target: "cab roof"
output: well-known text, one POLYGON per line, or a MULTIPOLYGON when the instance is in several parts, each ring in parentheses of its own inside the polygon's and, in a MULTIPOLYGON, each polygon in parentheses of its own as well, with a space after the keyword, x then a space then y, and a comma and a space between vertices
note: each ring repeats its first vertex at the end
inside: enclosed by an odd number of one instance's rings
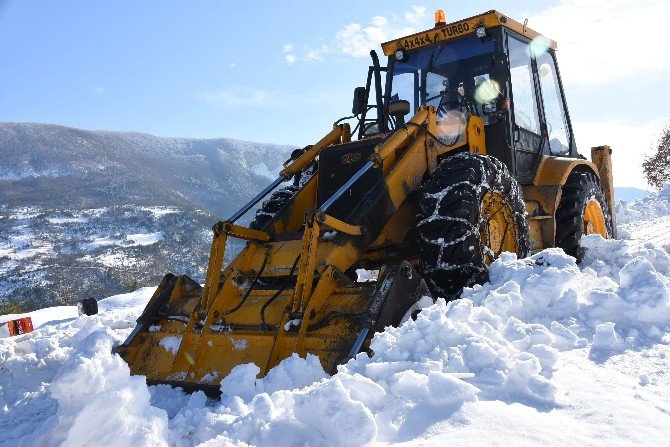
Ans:
MULTIPOLYGON (((433 44, 442 41, 446 41, 475 33, 477 28, 483 25, 486 29, 501 26, 516 32, 531 39, 541 36, 541 34, 497 11, 492 10, 482 14, 458 21, 434 27, 434 28, 387 42, 382 44, 382 50, 386 56, 392 55, 396 49, 402 48, 406 50, 410 50, 433 44)), ((549 39, 548 46, 554 50, 558 49, 555 41, 549 39)))

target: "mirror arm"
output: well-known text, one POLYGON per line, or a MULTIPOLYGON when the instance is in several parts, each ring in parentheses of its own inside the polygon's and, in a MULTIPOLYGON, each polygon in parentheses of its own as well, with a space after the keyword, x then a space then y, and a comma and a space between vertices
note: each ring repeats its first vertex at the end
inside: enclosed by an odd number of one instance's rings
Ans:
POLYGON ((395 63, 395 58, 391 57, 389 60, 386 70, 386 79, 384 93, 384 107, 385 114, 389 115, 386 107, 390 104, 392 89, 392 75, 395 63))
POLYGON ((378 56, 376 50, 371 50, 370 53, 372 59, 374 70, 375 82, 375 86, 377 109, 377 119, 378 131, 383 133, 387 130, 386 125, 386 119, 384 111, 383 102, 382 88, 381 83, 381 70, 378 56))
POLYGON ((358 126, 358 138, 361 139, 364 134, 364 124, 366 120, 367 112, 372 108, 369 104, 369 95, 371 83, 372 75, 374 68, 369 66, 368 72, 365 89, 366 93, 366 106, 361 115, 358 126))

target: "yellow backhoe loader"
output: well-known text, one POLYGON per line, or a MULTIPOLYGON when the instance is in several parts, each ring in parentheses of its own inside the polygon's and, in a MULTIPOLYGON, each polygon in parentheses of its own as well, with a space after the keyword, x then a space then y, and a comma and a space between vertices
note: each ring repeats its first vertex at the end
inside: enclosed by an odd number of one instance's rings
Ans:
POLYGON ((337 365, 367 349, 374 333, 411 317, 423 295, 453 299, 466 287, 487 279, 487 267, 504 251, 522 257, 546 247, 560 247, 579 260, 583 253, 579 243, 582 235, 596 233, 606 238, 615 236, 610 148, 606 146, 592 148, 590 161, 578 154, 555 56, 556 43, 495 10, 447 25, 440 10, 434 28, 382 44, 387 63, 383 68, 374 50, 365 86, 354 89, 353 116, 337 121, 323 139, 292 154, 277 179, 231 217, 214 225, 212 246, 204 287, 186 276, 166 275, 126 341, 114 350, 127 361, 133 374, 144 375, 150 383, 165 383, 217 394, 220 380, 236 366, 253 361, 263 374, 293 353, 318 355, 326 371, 335 371, 337 365), (247 246, 225 267, 224 255, 229 238, 245 239, 247 246), (258 204, 262 204, 249 228, 235 223, 258 204), (356 272, 361 268, 378 273, 375 281, 359 281, 356 272))

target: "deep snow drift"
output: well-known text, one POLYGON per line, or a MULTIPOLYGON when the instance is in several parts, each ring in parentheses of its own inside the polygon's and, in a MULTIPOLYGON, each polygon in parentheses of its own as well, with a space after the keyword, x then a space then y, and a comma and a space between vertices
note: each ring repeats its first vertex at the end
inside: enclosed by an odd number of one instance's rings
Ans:
POLYGON ((594 235, 585 239, 586 258, 580 267, 559 249, 548 249, 522 261, 506 254, 492 265, 490 282, 465 291, 461 299, 446 304, 442 299, 422 310, 416 320, 376 335, 372 343, 373 357, 361 353, 331 377, 324 373, 315 357, 288 359, 258 381, 256 365, 240 365, 222 381, 223 400, 208 400, 202 393, 188 394, 166 386, 147 386, 141 377, 131 377, 124 362, 109 350, 128 335, 152 290, 146 289, 101 300, 98 316, 77 318, 74 308, 46 309, 33 314, 38 327, 34 333, 0 341, 0 443, 11 445, 170 445, 179 446, 250 445, 287 446, 293 445, 440 444, 514 444, 589 445, 665 444, 670 434, 670 385, 667 373, 670 361, 670 254, 652 238, 642 241, 635 230, 652 221, 639 222, 649 208, 655 210, 654 219, 665 219, 670 193, 630 204, 620 214, 621 230, 630 240, 604 240, 594 235))

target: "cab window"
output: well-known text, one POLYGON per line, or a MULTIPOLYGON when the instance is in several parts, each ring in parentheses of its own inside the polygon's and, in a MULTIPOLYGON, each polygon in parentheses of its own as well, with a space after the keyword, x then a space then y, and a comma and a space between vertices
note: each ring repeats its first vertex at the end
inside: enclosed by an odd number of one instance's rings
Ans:
POLYGON ((510 79, 512 88, 514 119, 516 125, 539 136, 541 134, 538 113, 536 92, 534 87, 532 65, 531 58, 528 45, 511 37, 508 40, 508 45, 510 69, 510 79))
POLYGON ((555 61, 549 53, 544 52, 536 57, 542 95, 551 155, 560 155, 568 153, 570 149, 570 139, 563 101, 560 92, 559 80, 556 71, 555 61))
POLYGON ((418 107, 418 93, 419 77, 417 72, 407 72, 405 73, 399 73, 394 76, 392 86, 392 100, 400 99, 409 101, 411 114, 415 112, 418 107))

